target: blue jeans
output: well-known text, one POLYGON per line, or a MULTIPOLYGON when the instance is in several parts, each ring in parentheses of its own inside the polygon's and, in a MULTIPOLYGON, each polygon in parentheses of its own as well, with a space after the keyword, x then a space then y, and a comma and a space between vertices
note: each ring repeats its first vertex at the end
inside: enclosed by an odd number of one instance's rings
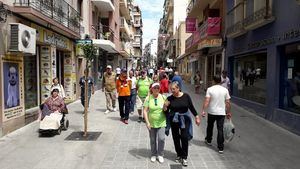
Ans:
POLYGON ((136 103, 136 98, 137 94, 136 89, 131 89, 130 102, 130 112, 134 112, 134 108, 136 103))

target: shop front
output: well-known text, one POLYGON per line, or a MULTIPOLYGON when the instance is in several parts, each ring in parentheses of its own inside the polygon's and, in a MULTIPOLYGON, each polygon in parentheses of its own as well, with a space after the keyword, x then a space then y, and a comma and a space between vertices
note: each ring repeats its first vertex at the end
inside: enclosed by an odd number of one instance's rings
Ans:
POLYGON ((266 34, 271 30, 265 29, 256 35, 258 37, 251 37, 249 36, 247 40, 243 39, 231 41, 229 44, 228 56, 229 72, 231 78, 232 90, 232 100, 238 104, 253 110, 259 115, 295 133, 300 134, 300 79, 300 70, 299 68, 300 62, 299 58, 300 54, 300 32, 299 28, 291 28, 286 31, 273 34, 266 34))
POLYGON ((44 102, 44 100, 50 97, 52 81, 56 76, 59 80, 59 83, 63 86, 65 91, 66 97, 65 99, 66 103, 73 101, 77 98, 75 97, 76 90, 75 88, 76 84, 76 79, 75 60, 73 48, 73 43, 70 39, 45 28, 32 23, 31 27, 37 30, 36 41, 36 54, 34 55, 24 56, 24 60, 23 64, 24 68, 23 74, 24 80, 24 97, 25 119, 26 124, 34 121, 37 117, 38 105, 44 102))

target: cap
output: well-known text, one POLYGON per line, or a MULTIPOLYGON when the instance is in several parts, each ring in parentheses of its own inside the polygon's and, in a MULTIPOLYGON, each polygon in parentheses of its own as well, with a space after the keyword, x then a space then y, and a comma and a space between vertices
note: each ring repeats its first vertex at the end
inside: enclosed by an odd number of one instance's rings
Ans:
POLYGON ((107 67, 105 68, 112 69, 112 66, 111 65, 107 65, 107 67))
POLYGON ((127 69, 123 68, 121 71, 121 72, 126 73, 127 73, 127 69))

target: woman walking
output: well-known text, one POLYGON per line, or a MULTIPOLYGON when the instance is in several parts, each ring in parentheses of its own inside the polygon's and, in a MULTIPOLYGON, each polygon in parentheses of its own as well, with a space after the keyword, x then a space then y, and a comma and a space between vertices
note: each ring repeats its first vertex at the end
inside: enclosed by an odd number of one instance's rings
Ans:
POLYGON ((150 95, 146 97, 144 104, 144 116, 148 130, 149 130, 150 141, 151 151, 151 159, 150 157, 151 162, 155 162, 157 158, 159 162, 162 163, 164 162, 163 154, 165 142, 165 135, 166 119, 165 115, 163 111, 163 106, 166 99, 167 98, 163 95, 159 93, 160 89, 160 87, 159 83, 152 83, 150 91, 150 95))
POLYGON ((172 134, 176 152, 177 153, 177 157, 175 161, 179 163, 182 163, 183 167, 188 165, 187 159, 188 155, 188 141, 193 138, 192 131, 192 119, 190 113, 187 111, 190 110, 195 117, 195 121, 198 126, 200 125, 200 118, 194 107, 191 99, 189 95, 180 91, 179 83, 175 81, 171 85, 171 89, 172 95, 168 97, 164 105, 164 110, 168 112, 168 122, 170 122, 170 126, 172 131, 172 134))

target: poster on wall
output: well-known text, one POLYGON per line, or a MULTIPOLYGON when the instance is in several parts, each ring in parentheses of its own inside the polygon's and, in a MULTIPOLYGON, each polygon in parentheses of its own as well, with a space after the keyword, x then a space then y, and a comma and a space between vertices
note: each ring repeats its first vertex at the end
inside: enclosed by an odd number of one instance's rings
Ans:
POLYGON ((73 74, 73 68, 76 66, 73 66, 73 61, 71 56, 70 53, 65 53, 64 56, 64 87, 66 95, 66 99, 69 100, 73 100, 73 82, 74 82, 72 74, 73 74))
POLYGON ((3 108, 3 122, 19 117, 23 115, 24 115, 23 90, 23 73, 22 60, 15 60, 3 59, 3 68, 2 72, 3 82, 3 87, 2 91, 3 95, 3 102, 2 100, 3 108))
POLYGON ((56 53, 56 49, 57 48, 53 47, 51 49, 51 56, 52 70, 52 75, 53 79, 55 77, 57 77, 57 66, 56 53))
POLYGON ((42 102, 50 96, 51 85, 52 81, 51 56, 51 47, 49 46, 42 46, 41 49, 41 55, 40 53, 41 60, 40 64, 41 78, 40 82, 41 96, 41 102, 42 102))

